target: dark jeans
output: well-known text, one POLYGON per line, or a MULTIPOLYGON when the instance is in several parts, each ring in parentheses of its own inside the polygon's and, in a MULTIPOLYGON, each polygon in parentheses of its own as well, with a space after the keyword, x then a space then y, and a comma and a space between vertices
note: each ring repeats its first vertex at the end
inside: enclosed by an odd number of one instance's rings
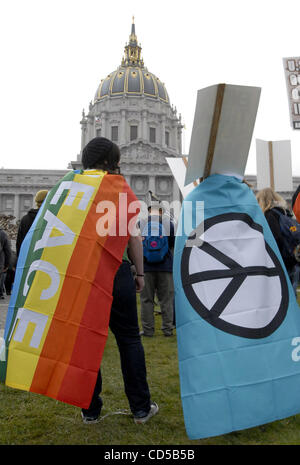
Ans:
MULTIPOLYGON (((150 394, 146 377, 146 368, 144 351, 139 333, 136 300, 136 290, 129 263, 123 262, 115 276, 113 292, 113 301, 111 311, 109 326, 115 337, 119 349, 125 392, 129 402, 130 408, 134 416, 142 412, 148 413, 150 409, 150 394)), ((102 401, 99 395, 102 389, 102 380, 101 371, 99 371, 91 403, 88 409, 82 409, 84 413, 92 415, 101 413, 102 401)))
POLYGON ((2 296, 4 294, 5 290, 5 286, 6 272, 2 272, 1 274, 0 272, 0 296, 2 296))
POLYGON ((5 286, 6 292, 8 295, 11 294, 13 282, 14 282, 15 272, 15 271, 9 268, 6 273, 5 286))

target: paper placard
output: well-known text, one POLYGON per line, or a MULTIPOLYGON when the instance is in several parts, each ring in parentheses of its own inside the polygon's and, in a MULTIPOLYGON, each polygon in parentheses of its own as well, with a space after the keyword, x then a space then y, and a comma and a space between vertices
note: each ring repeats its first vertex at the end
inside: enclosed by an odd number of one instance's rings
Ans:
POLYGON ((191 192, 199 183, 199 181, 195 181, 186 186, 184 185, 186 173, 188 162, 188 157, 166 157, 166 161, 167 161, 177 184, 182 194, 184 199, 190 191, 191 192))
POLYGON ((293 129, 300 129, 300 57, 291 57, 287 58, 283 58, 283 63, 286 81, 289 108, 290 118, 290 123, 293 129))
POLYGON ((195 180, 215 173, 224 174, 233 174, 244 176, 258 107, 261 89, 256 87, 223 84, 219 84, 198 91, 193 127, 192 131, 185 185, 189 184, 195 180))
POLYGON ((293 191, 292 165, 291 156, 291 144, 290 140, 274 141, 265 141, 260 139, 256 139, 256 152, 257 174, 257 189, 260 190, 269 187, 273 188, 276 192, 293 191))

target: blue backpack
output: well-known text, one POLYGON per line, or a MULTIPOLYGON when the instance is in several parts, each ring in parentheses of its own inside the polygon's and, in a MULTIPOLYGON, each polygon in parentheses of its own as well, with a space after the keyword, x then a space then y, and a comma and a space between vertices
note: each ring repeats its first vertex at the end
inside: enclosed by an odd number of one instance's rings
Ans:
POLYGON ((300 261, 300 254, 299 256, 300 248, 300 225, 293 217, 283 213, 278 209, 274 209, 271 211, 275 211, 279 218, 279 224, 283 239, 283 243, 284 247, 282 252, 283 258, 289 258, 294 257, 296 261, 300 261))
POLYGON ((144 228, 141 232, 143 237, 143 251, 144 257, 148 263, 159 263, 163 262, 166 255, 169 249, 168 238, 165 234, 165 230, 161 221, 154 221, 150 219, 144 228))

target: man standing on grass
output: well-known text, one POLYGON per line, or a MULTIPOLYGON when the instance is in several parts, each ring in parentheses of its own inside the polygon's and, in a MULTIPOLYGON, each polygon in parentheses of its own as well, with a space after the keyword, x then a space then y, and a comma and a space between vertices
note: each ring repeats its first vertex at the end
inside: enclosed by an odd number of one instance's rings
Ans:
POLYGON ((120 152, 118 147, 106 138, 95 138, 89 142, 83 151, 82 159, 84 170, 69 171, 49 192, 22 244, 17 265, 15 283, 7 314, 4 337, 0 347, 0 381, 11 387, 41 394, 80 408, 84 423, 96 422, 100 416, 102 401, 100 397, 102 382, 100 368, 109 328, 115 335, 119 349, 125 390, 135 423, 144 423, 159 411, 157 404, 151 401, 146 375, 145 356, 140 336, 137 318, 136 295, 143 287, 143 264, 141 239, 135 228, 139 205, 136 197, 119 171, 120 152), (133 260, 138 276, 133 280, 129 259, 133 260), (35 331, 27 334, 28 325, 34 325, 35 331))
MULTIPOLYGON (((136 299, 136 292, 140 293, 144 286, 143 261, 142 243, 140 235, 136 236, 130 235, 128 246, 124 253, 122 263, 114 278, 113 297, 109 325, 116 339, 120 354, 125 391, 136 424, 143 424, 158 412, 158 405, 150 400, 150 394, 146 376, 146 369, 144 352, 139 333, 136 299), (135 280, 133 279, 130 260, 134 265, 136 272, 135 280)), ((83 150, 82 161, 84 169, 104 170, 111 174, 119 174, 120 151, 117 145, 105 138, 101 137, 91 140, 83 150)), ((102 389, 102 380, 100 369, 89 409, 82 409, 82 416, 84 423, 90 423, 97 422, 101 412, 102 400, 99 396, 102 389)))
POLYGON ((162 329, 164 336, 168 337, 173 335, 174 294, 173 277, 172 273, 173 263, 174 233, 174 225, 170 218, 163 214, 163 208, 160 202, 156 201, 151 203, 148 209, 149 215, 147 220, 141 221, 140 227, 143 239, 144 264, 145 278, 145 286, 141 293, 141 309, 142 335, 150 337, 154 335, 155 328, 154 313, 154 299, 156 294, 158 298, 161 310, 162 322, 162 329))

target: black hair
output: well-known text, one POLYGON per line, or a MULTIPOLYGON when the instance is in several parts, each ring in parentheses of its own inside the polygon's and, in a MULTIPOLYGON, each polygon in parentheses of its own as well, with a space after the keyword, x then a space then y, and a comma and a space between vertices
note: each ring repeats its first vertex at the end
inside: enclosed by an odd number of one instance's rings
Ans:
POLYGON ((102 163, 102 161, 96 161, 94 165, 89 168, 92 168, 101 169, 110 173, 119 173, 120 169, 118 165, 120 160, 120 152, 119 148, 114 142, 111 151, 107 153, 105 158, 102 163))
POLYGON ((118 146, 110 140, 103 137, 96 137, 87 144, 83 150, 82 155, 82 163, 84 169, 101 169, 109 172, 110 173, 119 173, 120 150, 118 146))

